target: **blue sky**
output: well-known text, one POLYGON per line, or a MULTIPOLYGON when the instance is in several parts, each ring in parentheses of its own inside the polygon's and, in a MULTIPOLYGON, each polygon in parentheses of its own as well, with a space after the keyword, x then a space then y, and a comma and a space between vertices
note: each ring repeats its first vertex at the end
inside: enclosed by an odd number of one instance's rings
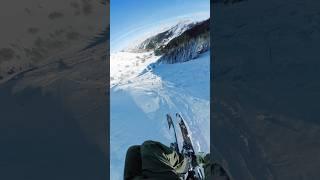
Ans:
POLYGON ((110 5, 111 22, 110 23, 110 37, 111 51, 118 50, 123 46, 136 38, 140 35, 148 31, 148 29, 154 28, 172 20, 184 17, 205 16, 209 17, 210 11, 210 0, 111 0, 110 5))

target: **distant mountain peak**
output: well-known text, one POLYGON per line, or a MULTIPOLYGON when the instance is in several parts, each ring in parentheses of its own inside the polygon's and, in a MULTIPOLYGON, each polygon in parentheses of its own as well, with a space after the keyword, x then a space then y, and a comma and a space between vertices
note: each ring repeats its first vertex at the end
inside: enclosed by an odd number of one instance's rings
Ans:
POLYGON ((180 21, 169 27, 163 30, 158 33, 148 37, 137 43, 133 46, 124 50, 124 52, 139 53, 150 52, 157 56, 161 56, 158 61, 158 62, 171 64, 179 62, 183 62, 195 59, 201 54, 209 50, 210 46, 210 35, 209 30, 210 24, 209 19, 198 21, 184 19, 180 21))

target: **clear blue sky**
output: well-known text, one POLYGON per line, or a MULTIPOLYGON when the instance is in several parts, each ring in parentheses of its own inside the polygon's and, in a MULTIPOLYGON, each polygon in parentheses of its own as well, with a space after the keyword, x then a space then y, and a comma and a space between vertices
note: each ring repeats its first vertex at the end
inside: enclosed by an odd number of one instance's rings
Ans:
POLYGON ((210 0, 110 0, 110 12, 111 16, 110 29, 110 35, 111 51, 118 48, 123 42, 121 41, 130 41, 132 37, 145 30, 149 28, 149 26, 157 26, 158 22, 165 21, 169 19, 173 19, 177 17, 186 16, 193 16, 193 14, 199 14, 204 13, 209 16, 210 12, 210 0))

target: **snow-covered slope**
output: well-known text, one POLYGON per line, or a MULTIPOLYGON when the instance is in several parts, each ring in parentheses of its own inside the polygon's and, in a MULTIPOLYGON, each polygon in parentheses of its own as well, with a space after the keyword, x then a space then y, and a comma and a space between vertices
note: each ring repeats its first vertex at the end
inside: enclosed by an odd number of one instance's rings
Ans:
POLYGON ((209 29, 210 23, 208 18, 207 20, 197 23, 192 27, 187 30, 180 35, 174 38, 169 42, 167 44, 155 49, 155 55, 162 55, 158 62, 174 64, 172 63, 183 62, 188 61, 196 58, 202 53, 208 51, 210 46, 210 36, 209 29))
POLYGON ((111 53, 110 57, 111 61, 110 66, 110 84, 111 88, 116 85, 127 83, 131 79, 137 76, 145 69, 146 69, 149 64, 156 62, 159 57, 155 57, 153 53, 143 53, 121 52, 117 52, 115 53, 111 53))
MULTIPOLYGON (((167 145, 174 141, 172 132, 169 131, 166 119, 166 113, 173 115, 179 111, 185 119, 193 140, 195 150, 198 152, 209 152, 210 140, 210 124, 209 119, 210 103, 209 99, 210 79, 210 53, 208 50, 209 42, 209 20, 199 22, 189 21, 181 21, 167 30, 146 38, 142 43, 133 44, 136 50, 130 49, 129 50, 111 53, 110 64, 110 94, 111 116, 110 122, 111 130, 110 144, 111 146, 111 179, 116 180, 122 179, 126 150, 132 145, 139 145, 148 140, 154 140, 159 141, 167 145), (193 54, 192 58, 187 54, 193 54)), ((182 137, 178 131, 178 138, 181 142, 182 137)))
MULTIPOLYGON (((146 64, 141 64, 135 68, 129 69, 132 71, 118 79, 119 72, 123 72, 132 65, 140 61, 138 57, 144 56, 146 54, 136 53, 119 53, 111 55, 111 65, 116 60, 124 61, 124 56, 128 60, 129 67, 117 62, 118 71, 111 71, 111 77, 114 77, 110 94, 111 110, 111 176, 114 180, 121 179, 123 170, 125 154, 130 145, 141 144, 146 140, 156 140, 168 145, 173 141, 172 137, 169 132, 165 118, 166 113, 172 113, 181 112, 188 124, 195 147, 197 151, 209 152, 210 135, 209 110, 209 85, 210 74, 209 65, 210 61, 209 52, 206 52, 194 61, 189 61, 184 63, 170 64, 159 64, 145 71, 141 71, 146 64), (131 73, 138 76, 129 76, 131 73)), ((151 63, 157 58, 155 56, 151 56, 144 61, 151 63)))

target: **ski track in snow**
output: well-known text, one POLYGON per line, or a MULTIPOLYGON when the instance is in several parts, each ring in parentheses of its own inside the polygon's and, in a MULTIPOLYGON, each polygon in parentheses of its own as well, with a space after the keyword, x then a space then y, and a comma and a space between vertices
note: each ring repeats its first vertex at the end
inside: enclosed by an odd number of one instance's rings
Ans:
POLYGON ((159 58, 150 53, 138 53, 118 52, 111 55, 110 71, 111 79, 111 89, 110 93, 111 107, 111 136, 110 140, 111 148, 111 179, 116 180, 122 179, 126 151, 130 145, 140 145, 146 140, 155 140, 167 145, 174 141, 173 135, 169 130, 165 115, 170 112, 174 120, 180 144, 182 139, 179 127, 175 117, 175 112, 180 112, 185 119, 193 141, 195 150, 205 152, 209 152, 210 140, 210 85, 210 52, 206 52, 196 59, 188 62, 173 64, 157 64, 150 68, 149 65, 155 62, 159 58))

